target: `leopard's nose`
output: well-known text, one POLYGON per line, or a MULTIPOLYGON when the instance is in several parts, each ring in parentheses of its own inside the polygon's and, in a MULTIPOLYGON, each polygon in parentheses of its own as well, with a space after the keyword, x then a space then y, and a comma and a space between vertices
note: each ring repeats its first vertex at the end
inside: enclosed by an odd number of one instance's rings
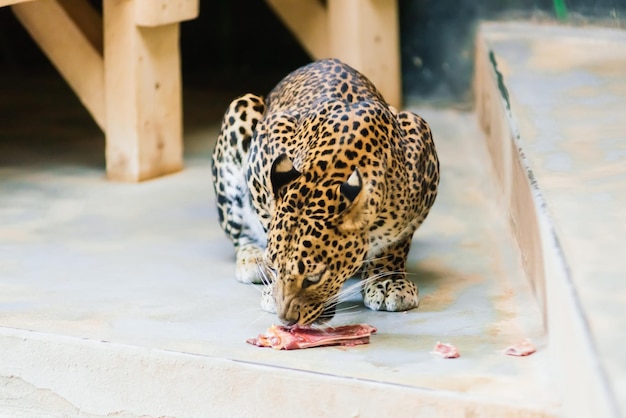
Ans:
POLYGON ((297 324, 300 317, 299 314, 295 317, 291 316, 287 316, 281 315, 279 313, 279 318, 282 323, 287 326, 292 326, 297 324))
POLYGON ((280 307, 277 306, 277 310, 278 316, 281 322, 286 325, 290 326, 296 324, 300 318, 300 304, 293 299, 286 303, 282 303, 280 307))

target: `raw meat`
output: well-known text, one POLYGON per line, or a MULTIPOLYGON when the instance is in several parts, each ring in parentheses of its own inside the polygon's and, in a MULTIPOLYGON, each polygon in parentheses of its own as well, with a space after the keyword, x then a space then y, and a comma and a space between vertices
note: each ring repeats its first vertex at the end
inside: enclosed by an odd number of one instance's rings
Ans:
POLYGON ((504 354, 512 356, 527 356, 535 352, 536 352, 536 348, 528 338, 523 340, 516 344, 512 345, 505 349, 504 354))
POLYGON ((445 359, 456 358, 461 357, 456 347, 450 344, 437 342, 437 343, 434 349, 431 353, 445 359))
POLYGON ((340 326, 335 328, 330 327, 323 329, 295 326, 290 327, 274 325, 267 330, 265 334, 261 334, 256 338, 247 339, 248 343, 261 347, 270 347, 279 350, 290 350, 334 345, 353 346, 364 344, 368 344, 370 335, 376 332, 376 328, 365 324, 340 326))

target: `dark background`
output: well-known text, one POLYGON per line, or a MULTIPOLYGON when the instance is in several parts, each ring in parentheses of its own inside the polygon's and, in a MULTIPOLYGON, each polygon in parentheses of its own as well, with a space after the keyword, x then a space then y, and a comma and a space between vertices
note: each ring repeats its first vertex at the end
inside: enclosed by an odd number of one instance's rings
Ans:
MULTIPOLYGON (((186 88, 218 88, 244 92, 251 91, 264 94, 285 74, 310 60, 281 22, 262 0, 203 0, 199 19, 181 24, 181 39, 183 74, 186 88)), ((550 0, 398 0, 400 25, 403 90, 405 102, 456 103, 470 103, 474 31, 479 19, 527 19, 539 21, 553 21, 557 19, 554 2, 550 0)), ((21 27, 8 7, 0 9, 0 74, 35 74, 56 72, 46 58, 21 27)), ((597 24, 625 28, 626 0, 565 0, 567 11, 567 22, 573 24, 597 24)), ((94 1, 94 6, 98 7, 102 2, 94 1)), ((0 96, 4 84, 0 83, 0 96)))

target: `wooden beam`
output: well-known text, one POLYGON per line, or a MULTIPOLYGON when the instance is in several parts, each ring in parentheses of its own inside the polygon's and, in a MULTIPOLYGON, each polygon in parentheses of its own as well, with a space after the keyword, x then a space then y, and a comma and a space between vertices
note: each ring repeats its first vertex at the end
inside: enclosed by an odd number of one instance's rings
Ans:
POLYGON ((79 28, 85 37, 98 52, 102 57, 103 51, 103 29, 102 16, 84 0, 59 0, 60 5, 62 6, 66 13, 79 28))
POLYGON ((187 20, 193 19, 197 17, 199 12, 199 7, 198 0, 134 0, 135 6, 135 22, 138 26, 153 27, 176 23, 187 20))
POLYGON ((179 40, 179 24, 173 24, 151 28, 136 26, 134 0, 105 0, 103 4, 105 41, 106 134, 106 150, 107 174, 110 179, 125 181, 139 181, 155 177, 182 169, 182 109, 180 64, 178 44, 179 40))
POLYGON ((12 5, 25 2, 34 1, 32 0, 0 0, 0 7, 3 7, 12 5))
POLYGON ((397 107, 401 107, 401 84, 398 15, 396 0, 327 0, 328 15, 329 47, 330 55, 340 59, 365 74, 379 89, 389 104, 397 107))
POLYGON ((319 0, 265 0, 294 35, 310 56, 315 59, 329 58, 330 54, 328 38, 327 11, 319 0))
MULTIPOLYGON (((41 0, 33 2, 26 2, 13 5, 12 9, 21 23, 63 76, 85 106, 101 129, 105 130, 105 123, 103 59, 97 48, 93 44, 95 39, 89 39, 58 0, 41 0)), ((73 7, 78 8, 77 15, 89 15, 95 12, 87 10, 92 7, 85 1, 72 0, 73 7)))

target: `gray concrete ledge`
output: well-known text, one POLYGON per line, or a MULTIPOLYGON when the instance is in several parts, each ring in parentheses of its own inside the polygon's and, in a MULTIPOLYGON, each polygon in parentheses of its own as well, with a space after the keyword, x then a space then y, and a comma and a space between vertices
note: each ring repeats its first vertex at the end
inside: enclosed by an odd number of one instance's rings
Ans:
POLYGON ((466 416, 470 410, 476 417, 546 417, 543 411, 502 402, 497 399, 474 401, 458 393, 425 389, 274 367, 241 361, 123 345, 5 328, 0 328, 1 350, 3 364, 0 386, 13 392, 11 398, 3 400, 0 410, 3 416, 24 416, 43 415, 92 417, 109 416, 136 417, 155 416, 190 417, 315 417, 326 416, 377 417, 386 416, 401 417, 466 416))
POLYGON ((623 337, 617 330, 626 329, 625 294, 622 278, 626 268, 620 243, 614 241, 625 234, 626 158, 623 144, 626 139, 623 119, 626 109, 626 38, 625 32, 605 29, 503 23, 482 24, 477 40, 476 107, 481 126, 488 136, 488 143, 505 208, 509 211, 511 224, 519 244, 526 273, 534 289, 548 327, 550 346, 563 392, 564 412, 567 416, 620 416, 626 409, 626 365, 622 351, 623 337))

